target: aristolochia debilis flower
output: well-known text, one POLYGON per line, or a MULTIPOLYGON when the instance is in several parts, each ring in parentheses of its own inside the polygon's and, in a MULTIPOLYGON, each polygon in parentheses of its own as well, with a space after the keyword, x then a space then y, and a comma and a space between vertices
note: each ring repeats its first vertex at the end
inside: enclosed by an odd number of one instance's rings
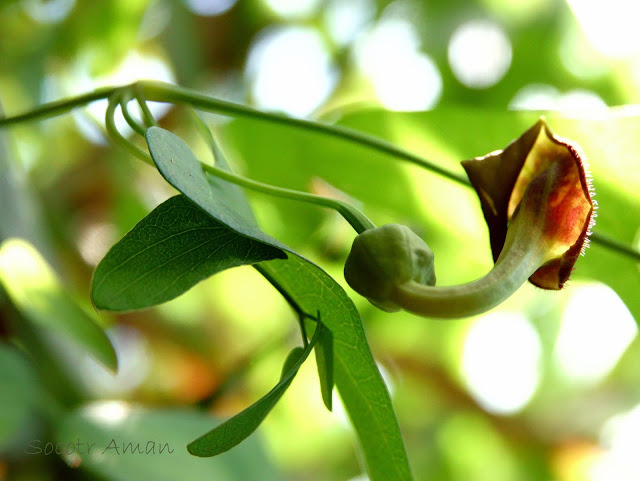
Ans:
POLYGON ((477 192, 490 233, 491 246, 495 265, 487 275, 475 281, 456 286, 434 287, 433 254, 420 238, 401 226, 389 225, 365 231, 356 238, 345 266, 345 278, 352 288, 369 299, 374 305, 389 311, 402 309, 428 317, 454 318, 478 314, 491 309, 509 297, 528 279, 535 285, 545 289, 561 289, 567 280, 579 255, 586 245, 594 217, 591 182, 578 147, 553 135, 544 120, 540 119, 536 124, 504 149, 462 163, 473 186, 477 192))

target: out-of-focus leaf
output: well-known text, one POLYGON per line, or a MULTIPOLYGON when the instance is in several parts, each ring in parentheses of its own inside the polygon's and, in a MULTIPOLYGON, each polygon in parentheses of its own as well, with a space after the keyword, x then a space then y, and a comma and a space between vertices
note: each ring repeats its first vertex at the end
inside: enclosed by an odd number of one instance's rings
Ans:
POLYGON ((109 251, 96 268, 92 284, 92 296, 94 304, 100 309, 121 310, 139 309, 165 302, 180 295, 202 280, 227 268, 253 263, 285 256, 280 249, 240 234, 209 215, 183 195, 178 195, 164 202, 142 220, 109 251))
POLYGON ((19 352, 4 343, 0 343, 0 394, 0 437, 0 453, 11 447, 13 437, 20 435, 20 431, 33 419, 35 408, 41 392, 35 373, 31 367, 19 352))
POLYGON ((277 385, 267 394, 255 403, 189 444, 188 449, 191 454, 202 457, 208 457, 217 455, 227 451, 240 443, 256 430, 290 385, 302 364, 306 359, 316 343, 320 334, 324 328, 321 323, 318 327, 311 341, 305 349, 298 347, 291 351, 284 363, 281 378, 277 385))
POLYGON ((71 443, 80 443, 80 455, 77 447, 64 456, 69 464, 76 465, 93 474, 110 481, 138 481, 142 480, 173 481, 178 479, 227 481, 246 480, 275 481, 282 478, 269 462, 257 439, 250 439, 235 449, 213 460, 205 460, 190 456, 184 446, 202 431, 202 427, 212 422, 212 417, 204 413, 174 408, 165 410, 155 410, 132 406, 120 401, 107 401, 90 404, 60 419, 56 432, 55 441, 63 444, 66 451, 71 443), (87 442, 92 444, 88 451, 87 442))
POLYGON ((0 245, 0 282, 17 308, 33 325, 37 329, 43 329, 63 336, 81 346, 113 372, 117 370, 117 359, 113 346, 103 330, 86 311, 81 308, 64 289, 51 268, 32 245, 22 239, 9 239, 0 245))

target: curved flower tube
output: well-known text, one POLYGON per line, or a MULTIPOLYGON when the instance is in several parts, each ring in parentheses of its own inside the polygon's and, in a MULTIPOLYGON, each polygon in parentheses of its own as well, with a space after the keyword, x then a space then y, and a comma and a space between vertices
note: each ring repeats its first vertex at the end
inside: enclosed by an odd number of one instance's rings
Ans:
MULTIPOLYGON (((435 287, 423 281, 414 273, 425 271, 425 266, 400 265, 421 257, 406 253, 408 244, 390 238, 387 225, 369 232, 368 242, 355 241, 345 267, 345 276, 350 285, 376 305, 395 310, 402 309, 425 317, 456 318, 479 314, 496 306, 508 298, 527 280, 544 289, 561 289, 567 280, 579 255, 584 249, 593 224, 594 208, 591 184, 578 148, 552 134, 543 118, 505 149, 462 163, 479 196, 489 229, 495 265, 487 275, 475 281, 457 286, 435 287), (375 285, 379 278, 385 279, 385 289, 363 288, 363 282, 352 282, 358 275, 375 285), (393 261, 371 263, 375 253, 386 250, 393 261), (369 273, 379 269, 375 276, 369 273)), ((414 238, 409 247, 416 249, 417 242, 414 238)))

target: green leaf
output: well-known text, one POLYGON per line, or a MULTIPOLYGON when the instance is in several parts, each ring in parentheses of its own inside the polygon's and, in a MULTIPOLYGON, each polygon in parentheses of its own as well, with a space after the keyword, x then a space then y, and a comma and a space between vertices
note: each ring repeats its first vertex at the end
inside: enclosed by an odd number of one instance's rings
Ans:
MULTIPOLYGON (((288 297, 306 313, 322 312, 322 322, 331 331, 335 359, 334 372, 335 382, 359 438, 368 467, 369 476, 372 481, 408 480, 412 478, 404 445, 388 391, 372 356, 357 309, 340 285, 319 267, 296 253, 284 244, 277 241, 277 245, 291 254, 287 260, 274 260, 260 264, 260 271, 265 273, 277 284, 279 292, 286 292, 288 297)), ((224 201, 210 195, 210 187, 205 187, 206 178, 195 158, 184 142, 174 135, 159 128, 150 128, 147 132, 147 139, 153 157, 167 181, 217 219, 216 209, 221 208, 228 212, 228 207, 220 206, 224 201), (182 166, 183 161, 188 165, 182 166)), ((260 238, 270 238, 262 232, 260 238)), ((233 220, 237 222, 241 217, 235 216, 233 220)))
POLYGON ((0 280, 16 308, 38 329, 43 329, 68 338, 85 349, 100 362, 113 371, 117 371, 117 359, 113 346, 104 332, 89 314, 78 305, 64 289, 51 268, 32 245, 22 239, 9 239, 0 245, 0 280))
POLYGON ((285 256, 282 250, 241 234, 206 213, 183 195, 178 195, 164 202, 142 220, 110 250, 96 268, 92 284, 92 299, 97 308, 116 310, 138 309, 165 302, 178 296, 202 280, 225 269, 285 256))
POLYGON ((21 439, 21 434, 33 420, 37 405, 42 393, 36 374, 31 366, 20 352, 6 344, 0 342, 0 386, 3 386, 0 390, 0 430, 0 453, 5 452, 15 445, 15 439, 21 439))
MULTIPOLYGON (((332 396, 334 384, 333 339, 331 332, 327 329, 323 329, 318 340, 318 344, 315 350, 317 367, 320 381, 322 398, 325 405, 330 412, 332 409, 332 396)), ((306 311, 303 307, 299 305, 293 293, 288 292, 287 288, 281 285, 277 279, 271 276, 271 269, 264 267, 267 264, 257 264, 253 266, 266 280, 272 284, 285 299, 293 310, 297 313, 303 335, 306 336, 304 328, 304 324, 307 319, 313 319, 317 322, 320 322, 320 311, 315 317, 306 311)))
POLYGON ((321 393, 323 401, 328 410, 332 411, 332 405, 334 381, 334 364, 333 337, 329 329, 324 329, 320 335, 317 346, 315 350, 317 367, 318 371, 321 389, 321 393))
MULTIPOLYGON (((321 331, 315 351, 323 400, 328 409, 332 410, 332 394, 334 378, 346 409, 358 434, 368 466, 369 475, 371 480, 408 480, 412 479, 407 457, 392 403, 386 386, 371 354, 357 309, 340 285, 321 268, 290 249, 291 254, 286 262, 274 261, 264 262, 255 266, 258 271, 280 291, 296 312, 308 315, 313 312, 322 313, 322 323, 329 328, 321 331)), ((221 180, 217 188, 221 189, 237 187, 221 180)), ((225 169, 226 163, 219 152, 214 150, 217 163, 221 158, 225 169)), ((215 149, 215 142, 210 141, 215 149)))
POLYGON ((288 247, 265 233, 252 223, 248 222, 246 216, 238 212, 241 208, 235 208, 228 199, 213 195, 212 187, 208 181, 199 162, 184 141, 173 133, 159 127, 150 127, 146 133, 146 137, 150 153, 160 172, 167 181, 212 217, 238 233, 266 244, 287 251, 291 251, 288 247))
MULTIPOLYGON (((233 207, 236 212, 248 223, 254 227, 259 228, 252 209, 245 192, 242 187, 206 173, 206 176, 215 197, 224 199, 227 204, 233 207)), ((231 172, 233 172, 225 157, 215 141, 211 132, 208 127, 200 117, 194 113, 197 128, 210 148, 212 154, 217 168, 231 172)))
POLYGON ((331 331, 333 339, 335 382, 346 410, 358 435, 367 465, 369 478, 373 481, 400 480, 412 480, 412 476, 403 442, 389 393, 371 353, 357 309, 340 285, 318 266, 299 256, 291 256, 286 261, 274 260, 263 263, 259 266, 279 283, 306 312, 321 311, 322 323, 331 331))
POLYGON ((292 382, 300 367, 314 347, 323 328, 322 324, 318 324, 318 328, 311 341, 305 349, 298 347, 291 351, 284 363, 280 381, 271 391, 259 400, 241 412, 189 444, 187 447, 190 453, 196 456, 203 457, 215 456, 227 451, 240 443, 255 431, 278 401, 292 382))
MULTIPOLYGON (((318 340, 318 344, 315 351, 323 401, 328 410, 332 411, 332 393, 334 385, 333 370, 333 339, 331 333, 328 329, 323 329, 318 340)), ((208 180, 216 196, 229 200, 248 221, 257 226, 256 220, 244 190, 239 186, 213 176, 208 175, 208 180)), ((231 172, 232 170, 206 125, 197 115, 199 129, 205 137, 210 146, 217 167, 231 172)), ((253 266, 280 292, 300 318, 300 322, 304 323, 306 318, 314 317, 302 309, 289 294, 279 285, 277 280, 269 276, 267 272, 260 268, 260 264, 253 266)))
MULTIPOLYGON (((59 442, 70 455, 62 455, 71 466, 80 463, 79 468, 108 481, 131 481, 152 480, 156 481, 197 480, 227 481, 248 480, 275 481, 283 478, 270 463, 257 437, 250 439, 230 452, 211 460, 204 460, 191 456, 184 446, 200 432, 203 426, 213 423, 213 418, 207 413, 173 407, 169 409, 150 409, 125 403, 121 401, 102 401, 87 405, 60 418, 52 442, 59 442), (70 447, 69 443, 74 443, 76 447, 70 447), (92 444, 88 450, 87 442, 92 444)), ((43 450, 48 439, 43 439, 38 447, 43 450)))

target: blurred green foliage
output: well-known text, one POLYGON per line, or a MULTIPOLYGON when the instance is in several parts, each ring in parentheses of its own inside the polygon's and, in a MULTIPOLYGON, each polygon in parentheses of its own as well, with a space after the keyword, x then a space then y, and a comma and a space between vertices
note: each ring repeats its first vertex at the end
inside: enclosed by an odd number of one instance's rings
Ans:
MULTIPOLYGON (((590 160, 600 207, 596 230, 637 248, 640 230, 640 171, 636 166, 638 111, 632 106, 605 109, 639 102, 638 49, 615 57, 598 49, 588 23, 578 21, 576 1, 437 0, 357 1, 371 12, 356 35, 342 43, 329 27, 330 12, 350 0, 319 0, 300 15, 278 13, 266 0, 239 0, 218 15, 198 15, 187 0, 144 0, 107 2, 15 0, 0 4, 0 101, 7 116, 23 112, 41 103, 89 91, 98 86, 156 76, 221 98, 262 107, 265 101, 248 64, 256 45, 270 34, 299 26, 318 35, 333 66, 334 84, 311 108, 310 117, 370 132, 460 173, 459 161, 502 148, 534 122, 541 112, 508 111, 523 88, 543 84, 541 108, 565 110, 546 114, 555 133, 579 142, 590 160), (442 87, 428 112, 390 112, 372 75, 356 54, 368 32, 390 20, 400 22, 393 38, 404 38, 436 68, 442 87), (468 88, 456 75, 449 56, 450 41, 461 24, 474 20, 493 22, 508 38, 511 54, 507 72, 487 88, 468 88), (590 107, 567 101, 577 91, 590 107)), ((101 317, 118 353, 120 372, 115 377, 65 339, 43 339, 29 358, 17 349, 34 340, 18 328, 22 316, 0 291, 0 480, 47 479, 249 479, 348 480, 361 474, 360 454, 337 402, 334 415, 324 409, 313 366, 303 366, 290 389, 251 440, 222 457, 204 460, 190 457, 183 447, 212 422, 208 412, 222 419, 236 413, 267 392, 279 378, 281 362, 296 344, 297 319, 281 297, 251 269, 241 267, 215 275, 176 300, 152 309, 101 317), (79 466, 73 458, 26 454, 28 441, 84 438, 104 445, 114 438, 133 440, 170 442, 176 456, 90 457, 79 466), (109 425, 94 410, 104 399, 120 399, 128 421, 109 425), (39 391, 54 384, 59 392, 75 391, 58 406, 39 391), (49 419, 57 419, 58 432, 49 431, 49 419)), ((534 347, 490 330, 480 358, 470 357, 471 338, 495 318, 440 322, 380 312, 347 288, 363 318, 374 355, 386 373, 416 480, 475 480, 588 481, 634 479, 640 471, 637 458, 640 344, 628 319, 640 320, 640 273, 637 262, 594 243, 577 266, 567 291, 550 294, 525 286, 498 310, 518 325, 532 326, 539 352, 530 356, 537 374, 530 395, 517 409, 501 411, 480 395, 469 375, 468 363, 487 360, 496 396, 524 378, 517 356, 534 347)), ((0 130, 0 238, 23 236, 41 252, 76 298, 88 303, 92 270, 110 246, 174 192, 154 171, 105 141, 100 105, 63 117, 0 130)), ((278 185, 335 196, 358 204, 375 223, 398 222, 410 225, 435 251, 438 282, 445 285, 477 278, 491 267, 489 244, 479 205, 471 190, 363 147, 263 122, 206 115, 230 163, 247 176, 278 185)), ((342 267, 354 235, 335 213, 248 192, 261 228, 321 265, 343 286, 342 267)), ((182 108, 160 112, 162 126, 179 134, 203 161, 210 153, 182 108)), ((621 4, 601 12, 600 25, 619 25, 607 34, 614 39, 623 34, 630 7, 621 4)), ((285 55, 281 60, 282 86, 299 73, 285 55)), ((289 96, 303 95, 314 86, 301 82, 289 96)), ((480 64, 493 60, 479 53, 480 64)), ((409 90, 401 81, 395 91, 409 90)))

